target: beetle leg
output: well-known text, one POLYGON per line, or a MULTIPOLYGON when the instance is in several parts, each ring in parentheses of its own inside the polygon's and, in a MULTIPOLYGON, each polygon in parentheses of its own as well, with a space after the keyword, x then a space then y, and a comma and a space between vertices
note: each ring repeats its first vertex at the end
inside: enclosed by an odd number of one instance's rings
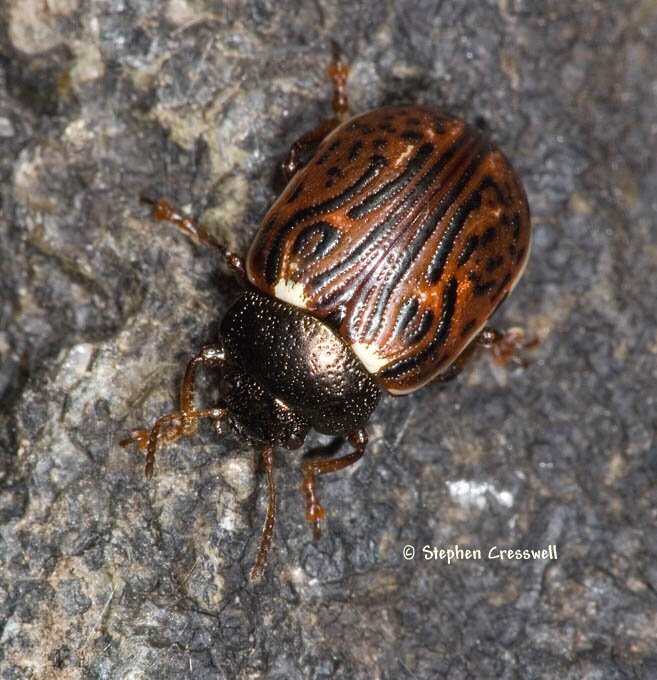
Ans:
POLYGON ((303 479, 301 489, 306 497, 306 518, 313 524, 314 536, 317 540, 321 535, 320 521, 326 514, 316 495, 316 476, 333 472, 343 469, 356 462, 363 456, 368 440, 366 431, 361 428, 349 434, 346 438, 355 449, 351 453, 336 459, 310 460, 303 463, 302 468, 303 479))
POLYGON ((250 575, 252 581, 258 580, 262 577, 267 565, 272 543, 273 532, 276 514, 276 494, 275 483, 273 475, 273 464, 274 460, 273 451, 273 447, 269 446, 263 450, 262 457, 267 476, 268 488, 268 505, 266 518, 263 528, 262 535, 256 561, 250 575))
POLYGON ((215 248, 224 259, 228 266, 242 279, 247 280, 244 259, 233 253, 217 240, 205 227, 174 207, 165 199, 154 199, 148 196, 142 195, 140 201, 152 207, 152 216, 154 220, 167 221, 173 224, 195 242, 215 248))
POLYGON ((474 339, 451 365, 441 374, 435 377, 432 382, 442 383, 451 381, 459 375, 478 349, 483 349, 489 351, 494 361, 503 366, 512 361, 525 368, 530 364, 526 352, 538 345, 539 341, 536 337, 525 339, 524 333, 521 329, 515 328, 503 332, 491 327, 484 327, 474 339))
POLYGON ((448 368, 441 374, 433 378, 432 382, 444 383, 454 380, 463 370, 472 357, 477 346, 476 342, 471 342, 466 348, 448 368))
POLYGON ((500 365, 505 365, 511 361, 525 368, 529 365, 528 351, 536 347, 539 343, 539 339, 535 337, 526 338, 523 330, 519 328, 512 328, 507 331, 503 332, 491 327, 485 327, 479 334, 476 339, 478 345, 490 351, 494 361, 500 365))
POLYGON ((153 475, 156 450, 158 441, 163 440, 171 443, 182 436, 193 433, 200 418, 208 417, 216 423, 227 418, 228 410, 222 406, 198 411, 195 407, 194 384, 196 371, 199 366, 217 367, 223 365, 225 357, 223 348, 216 345, 209 345, 202 348, 200 352, 190 360, 187 366, 181 389, 181 401, 180 410, 168 414, 158 419, 150 430, 138 430, 119 442, 122 448, 136 442, 140 449, 146 449, 145 475, 149 478, 153 475))
POLYGON ((304 166, 314 150, 329 133, 348 117, 349 107, 347 84, 349 68, 342 56, 340 48, 336 42, 332 40, 332 60, 327 70, 328 74, 333 86, 332 104, 335 115, 300 137, 291 147, 282 165, 283 174, 288 182, 304 166))
POLYGON ((291 180, 301 168, 305 166, 313 151, 321 142, 339 123, 338 118, 331 118, 303 135, 293 143, 285 159, 282 164, 282 171, 287 183, 291 180))
POLYGON ((333 98, 332 102, 336 117, 340 122, 348 118, 349 106, 347 83, 349 72, 349 66, 343 58, 340 46, 335 41, 331 41, 332 51, 332 60, 327 70, 330 79, 333 85, 333 98))

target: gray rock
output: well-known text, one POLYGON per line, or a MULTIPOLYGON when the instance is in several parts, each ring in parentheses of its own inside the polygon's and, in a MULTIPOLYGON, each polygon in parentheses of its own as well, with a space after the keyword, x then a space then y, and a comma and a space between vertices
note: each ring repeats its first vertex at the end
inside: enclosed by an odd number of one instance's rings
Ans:
MULTIPOLYGON (((0 11, 0 169, 2 181, 0 300, 0 678, 613 678, 657 676, 655 531, 657 318, 656 13, 653 2, 578 3, 380 2, 127 3, 9 0, 0 11), (265 509, 265 480, 257 474, 256 451, 229 435, 218 439, 209 427, 160 451, 155 479, 146 482, 139 453, 118 447, 119 438, 174 408, 185 362, 200 346, 215 339, 219 319, 240 288, 211 252, 195 246, 172 228, 150 220, 137 195, 147 190, 188 209, 231 247, 242 253, 282 184, 277 167, 293 140, 329 113, 330 90, 325 75, 331 37, 340 41, 350 61, 353 111, 401 101, 433 102, 483 127, 509 154, 526 183, 533 214, 534 244, 527 274, 494 320, 499 327, 522 326, 542 339, 530 368, 500 369, 477 359, 457 381, 382 403, 370 423, 370 453, 354 469, 322 479, 319 493, 330 515, 321 541, 312 541, 299 489, 299 453, 278 452, 276 473, 280 503, 270 568, 258 586, 248 582, 265 509), (489 548, 540 548, 556 544, 558 560, 487 559, 489 548), (453 548, 481 549, 482 559, 424 560, 422 547, 453 548), (403 559, 404 545, 416 548, 415 559, 403 559)), ((209 404, 217 390, 208 371, 201 392, 209 404)))

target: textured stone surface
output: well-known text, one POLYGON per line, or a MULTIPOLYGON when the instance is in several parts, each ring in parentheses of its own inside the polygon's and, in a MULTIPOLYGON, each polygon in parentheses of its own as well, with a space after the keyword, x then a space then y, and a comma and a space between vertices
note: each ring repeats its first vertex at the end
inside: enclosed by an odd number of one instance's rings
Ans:
POLYGON ((360 2, 148 3, 11 0, 0 9, 0 168, 3 192, 0 220, 0 547, 0 678, 339 678, 520 677, 609 678, 657 676, 656 422, 657 318, 656 6, 653 0, 608 3, 536 2, 360 2), (298 490, 299 453, 277 456, 280 511, 270 568, 260 586, 247 584, 264 511, 264 484, 256 472, 255 453, 230 436, 219 440, 208 428, 161 451, 154 481, 144 481, 140 456, 116 445, 121 436, 173 407, 186 358, 214 337, 222 313, 239 289, 215 258, 166 226, 152 223, 136 199, 146 189, 186 207, 242 253, 281 184, 276 167, 294 138, 327 115, 329 92, 324 74, 331 36, 341 42, 352 64, 351 91, 354 111, 399 101, 434 102, 484 127, 505 148, 526 182, 535 225, 533 252, 525 277, 497 317, 498 326, 523 325, 544 340, 530 369, 505 371, 478 360, 458 381, 381 404, 370 425, 371 453, 353 470, 321 481, 321 496, 331 515, 323 539, 313 543, 298 490), (425 561, 421 546, 455 546, 558 547, 557 561, 425 561), (419 550, 412 562, 401 556, 406 543, 419 550))

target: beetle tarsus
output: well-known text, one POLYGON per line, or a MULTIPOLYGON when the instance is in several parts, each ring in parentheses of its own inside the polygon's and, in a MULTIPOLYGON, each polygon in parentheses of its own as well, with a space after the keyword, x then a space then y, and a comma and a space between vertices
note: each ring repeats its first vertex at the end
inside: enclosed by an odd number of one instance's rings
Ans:
POLYGON ((160 440, 164 440, 169 443, 185 435, 191 434, 195 431, 198 420, 202 418, 210 418, 215 424, 227 418, 228 410, 222 405, 207 409, 197 410, 195 406, 195 392, 194 387, 196 371, 199 366, 218 367, 223 365, 225 356, 223 348, 218 345, 209 345, 202 348, 200 352, 190 360, 187 366, 181 389, 181 409, 158 418, 150 430, 143 429, 134 431, 131 435, 123 439, 118 443, 124 448, 135 442, 141 450, 146 449, 145 477, 149 478, 153 477, 157 445, 160 440))
POLYGON ((326 513, 319 501, 316 492, 316 476, 333 472, 343 469, 357 462, 364 454, 368 439, 366 431, 362 428, 350 433, 347 437, 354 449, 351 453, 335 459, 310 460, 303 463, 302 468, 303 480, 300 488, 306 497, 306 518, 313 526, 313 532, 315 539, 319 539, 321 535, 321 529, 320 520, 324 518, 326 513))

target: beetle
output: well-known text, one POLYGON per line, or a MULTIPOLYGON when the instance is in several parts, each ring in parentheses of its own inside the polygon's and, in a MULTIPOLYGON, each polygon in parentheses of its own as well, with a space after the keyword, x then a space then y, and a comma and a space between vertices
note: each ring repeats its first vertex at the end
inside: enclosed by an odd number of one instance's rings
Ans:
POLYGON ((200 418, 209 418, 219 427, 223 420, 246 439, 262 447, 269 497, 266 521, 251 578, 260 579, 269 560, 276 510, 276 493, 273 470, 275 448, 299 449, 310 430, 346 438, 353 450, 343 456, 303 461, 301 489, 306 500, 306 516, 318 538, 325 511, 317 496, 317 477, 352 465, 363 456, 368 442, 365 426, 384 392, 395 395, 409 394, 431 381, 448 381, 458 373, 477 345, 494 347, 502 360, 523 345, 520 336, 486 327, 487 320, 509 294, 525 267, 530 245, 529 207, 522 183, 504 154, 477 129, 432 107, 416 105, 389 106, 348 118, 347 67, 336 44, 328 71, 333 87, 334 116, 295 142, 282 166, 288 184, 265 216, 245 260, 231 252, 206 229, 163 199, 141 198, 151 206, 153 219, 171 222, 195 241, 215 248, 246 287, 220 324, 220 342, 203 347, 189 362, 183 379, 179 409, 158 419, 150 429, 137 430, 120 442, 123 447, 135 443, 146 452, 145 475, 152 477, 157 445, 193 433, 200 418), (198 367, 222 369, 222 400, 212 408, 196 408, 194 382, 198 367))

